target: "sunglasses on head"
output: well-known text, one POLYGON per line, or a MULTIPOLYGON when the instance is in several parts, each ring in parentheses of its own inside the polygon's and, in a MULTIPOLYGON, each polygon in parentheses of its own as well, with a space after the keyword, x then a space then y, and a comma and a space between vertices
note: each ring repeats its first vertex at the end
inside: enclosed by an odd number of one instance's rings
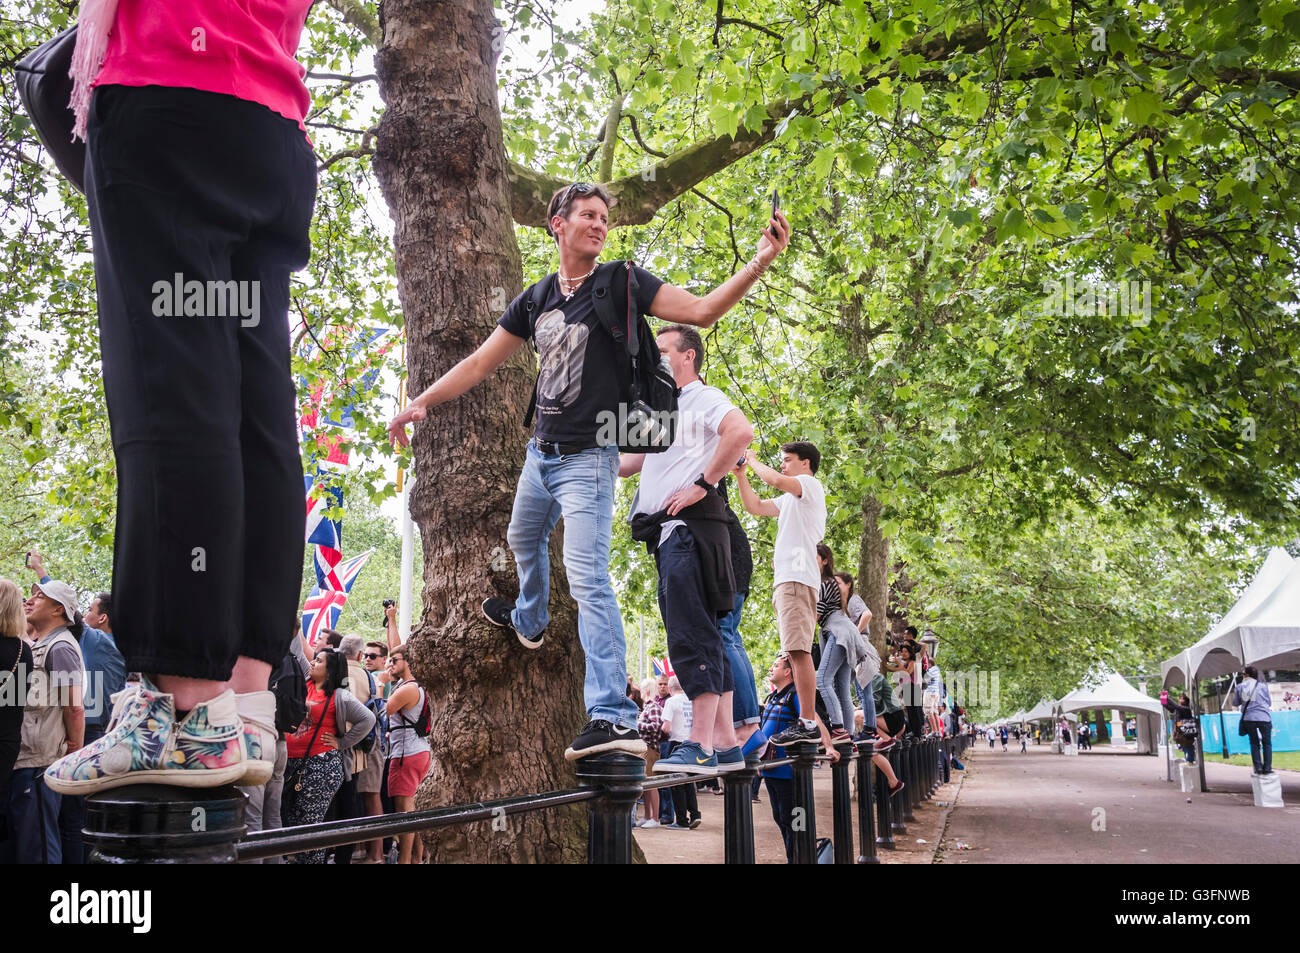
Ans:
POLYGON ((581 195, 588 193, 594 190, 596 186, 583 182, 572 184, 565 189, 556 205, 552 215, 561 214, 566 204, 574 193, 581 195))

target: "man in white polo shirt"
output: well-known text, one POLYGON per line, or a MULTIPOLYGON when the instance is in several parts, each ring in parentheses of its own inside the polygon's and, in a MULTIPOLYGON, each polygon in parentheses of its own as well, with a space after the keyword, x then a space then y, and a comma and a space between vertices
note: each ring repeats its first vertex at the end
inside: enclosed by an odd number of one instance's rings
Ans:
POLYGON ((655 764, 654 771, 709 774, 743 767, 744 759, 736 740, 732 714, 733 681, 718 621, 734 608, 735 588, 726 505, 716 485, 735 465, 754 436, 749 422, 718 388, 705 385, 699 376, 704 346, 696 328, 685 325, 669 325, 656 333, 661 352, 670 363, 679 394, 677 438, 667 451, 656 454, 624 454, 620 462, 620 477, 641 473, 638 495, 632 506, 633 535, 655 556, 659 579, 658 599, 667 634, 669 659, 694 712, 689 740, 655 764))
POLYGON ((778 499, 760 500, 747 480, 744 464, 735 469, 744 508, 753 515, 778 517, 778 529, 774 549, 774 601, 782 649, 789 657, 800 708, 798 721, 771 739, 773 744, 784 747, 798 742, 815 742, 820 739, 815 712, 816 685, 811 650, 817 616, 816 607, 820 575, 816 547, 825 536, 826 517, 825 490, 815 476, 822 456, 811 442, 799 441, 782 444, 780 473, 760 462, 752 450, 746 453, 746 462, 766 484, 784 492, 778 499))

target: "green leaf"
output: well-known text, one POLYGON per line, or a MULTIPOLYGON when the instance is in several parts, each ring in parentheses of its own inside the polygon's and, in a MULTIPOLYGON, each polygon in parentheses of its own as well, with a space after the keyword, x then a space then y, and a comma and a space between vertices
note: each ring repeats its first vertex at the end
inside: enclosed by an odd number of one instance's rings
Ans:
POLYGON ((905 89, 900 98, 901 107, 906 111, 915 112, 920 112, 924 101, 924 90, 920 83, 911 83, 905 89))

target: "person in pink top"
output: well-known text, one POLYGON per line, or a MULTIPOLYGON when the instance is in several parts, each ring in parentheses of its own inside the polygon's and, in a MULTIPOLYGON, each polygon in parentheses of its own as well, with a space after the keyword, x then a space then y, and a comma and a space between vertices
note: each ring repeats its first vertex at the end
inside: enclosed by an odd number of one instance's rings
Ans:
POLYGON ((110 729, 96 742, 50 765, 45 778, 56 792, 83 795, 129 783, 150 782, 196 787, 262 784, 271 776, 275 751, 274 698, 267 689, 271 669, 286 653, 297 613, 304 544, 303 488, 287 322, 290 273, 307 265, 317 162, 302 125, 311 101, 295 56, 311 0, 166 0, 84 0, 78 26, 72 106, 87 147, 85 183, 93 240, 103 378, 118 479, 114 560, 115 632, 128 669, 144 676, 116 698, 110 729))

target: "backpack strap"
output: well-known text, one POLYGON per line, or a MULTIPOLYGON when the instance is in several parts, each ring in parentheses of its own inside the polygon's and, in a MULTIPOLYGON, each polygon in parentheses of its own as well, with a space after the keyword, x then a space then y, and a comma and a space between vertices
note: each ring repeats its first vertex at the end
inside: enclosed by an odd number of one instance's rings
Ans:
MULTIPOLYGON (((530 340, 534 337, 536 319, 540 312, 542 305, 547 299, 556 282, 556 273, 551 273, 531 286, 527 293, 525 302, 526 316, 530 340)), ((539 371, 525 415, 524 425, 526 429, 531 427, 536 407, 538 386, 540 379, 539 371)))
POLYGON ((619 390, 630 403, 636 396, 631 393, 634 367, 640 352, 640 329, 639 316, 635 311, 634 294, 637 287, 632 260, 601 264, 593 280, 593 303, 599 322, 623 348, 628 360, 619 362, 616 368, 619 390), (623 303, 621 310, 615 302, 623 303))

